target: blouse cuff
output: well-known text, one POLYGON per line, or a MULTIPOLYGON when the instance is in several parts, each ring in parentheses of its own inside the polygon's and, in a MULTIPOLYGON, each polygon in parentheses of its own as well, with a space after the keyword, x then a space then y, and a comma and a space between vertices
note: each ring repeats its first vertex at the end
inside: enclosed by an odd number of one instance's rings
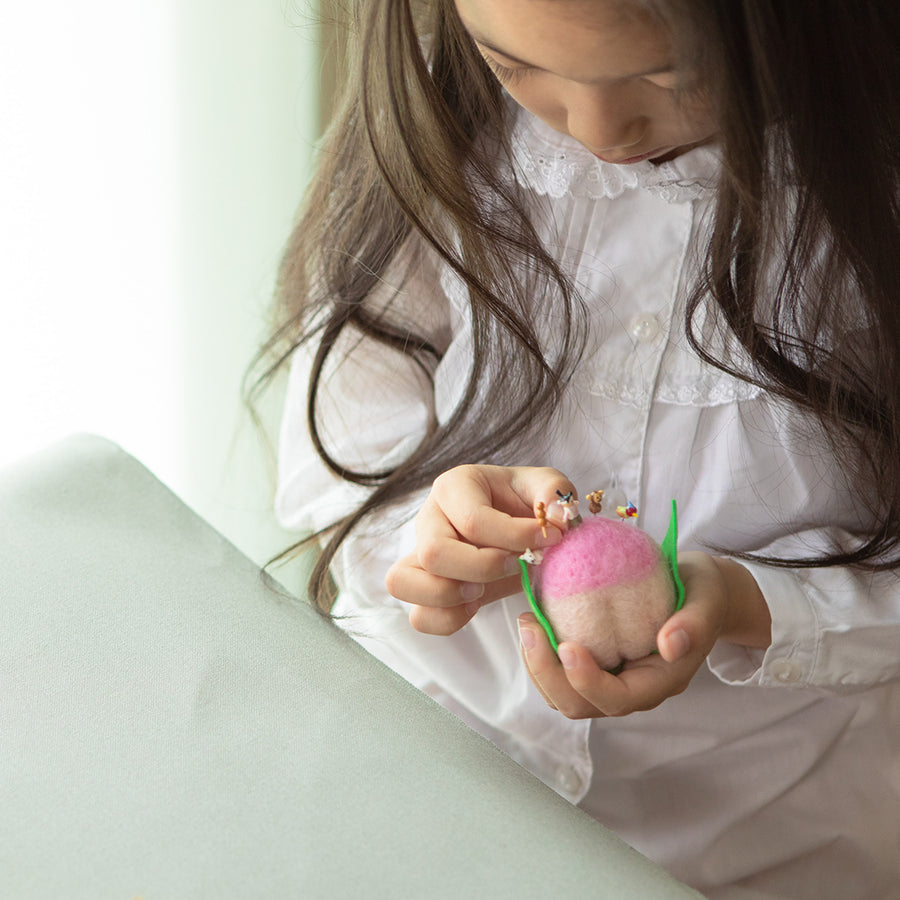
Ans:
POLYGON ((795 573, 783 569, 742 562, 755 578, 770 609, 772 620, 772 644, 765 650, 755 649, 719 641, 708 656, 707 663, 713 674, 723 682, 730 685, 788 686, 807 687, 813 683, 819 631, 815 610, 795 573))

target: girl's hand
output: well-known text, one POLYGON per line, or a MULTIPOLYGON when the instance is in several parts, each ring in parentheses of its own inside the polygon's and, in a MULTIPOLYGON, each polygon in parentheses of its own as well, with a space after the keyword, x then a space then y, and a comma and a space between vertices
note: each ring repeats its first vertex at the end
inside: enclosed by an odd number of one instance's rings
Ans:
POLYGON ((532 613, 519 618, 523 656, 531 678, 547 703, 570 718, 617 716, 654 708, 668 698, 683 692, 718 639, 751 647, 766 648, 771 641, 771 621, 768 609, 755 580, 746 568, 735 562, 699 553, 679 554, 679 571, 685 586, 686 604, 664 624, 656 637, 659 654, 626 663, 621 673, 616 676, 600 669, 588 651, 581 645, 570 642, 560 643, 558 659, 532 613))
POLYGON ((525 549, 545 548, 560 541, 565 526, 554 502, 558 491, 574 491, 574 485, 557 470, 550 468, 467 465, 448 470, 436 479, 425 505, 416 517, 416 550, 390 567, 385 582, 390 595, 410 604, 409 619, 415 629, 430 634, 449 635, 462 628, 484 604, 521 591, 519 556, 525 549), (548 516, 560 526, 548 525, 545 537, 535 518, 535 505, 540 501, 546 505, 548 516))

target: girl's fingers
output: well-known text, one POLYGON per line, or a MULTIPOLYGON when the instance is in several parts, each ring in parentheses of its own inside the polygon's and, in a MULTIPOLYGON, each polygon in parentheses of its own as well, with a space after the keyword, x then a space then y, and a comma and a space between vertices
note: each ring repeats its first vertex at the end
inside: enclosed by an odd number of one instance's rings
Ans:
POLYGON ((467 509, 467 519, 461 514, 458 497, 448 504, 435 492, 428 499, 416 519, 416 553, 419 566, 428 573, 462 582, 488 583, 517 571, 517 557, 527 548, 534 549, 545 548, 559 542, 562 536, 561 528, 547 526, 546 535, 533 517, 514 518, 493 508, 484 506, 467 509))
POLYGON ((438 506, 458 537, 477 547, 493 547, 521 553, 526 547, 535 548, 558 542, 561 532, 554 526, 548 526, 546 538, 534 520, 534 506, 539 501, 545 504, 550 518, 561 522, 562 518, 552 501, 557 499, 556 491, 575 491, 571 482, 557 470, 549 468, 525 467, 464 466, 446 472, 435 481, 430 498, 438 506))
POLYGON ((618 677, 602 671, 584 648, 577 645, 563 645, 560 650, 564 655, 570 647, 573 651, 567 660, 566 677, 573 689, 604 716, 622 716, 655 708, 668 698, 683 691, 697 667, 693 666, 672 666, 658 656, 651 656, 627 664, 618 677))
POLYGON ((452 634, 464 627, 483 606, 494 601, 513 594, 521 590, 521 582, 516 578, 508 578, 487 586, 479 585, 482 591, 480 595, 474 599, 460 603, 457 596, 455 605, 440 605, 434 602, 433 598, 419 597, 420 602, 409 603, 409 620, 414 629, 423 633, 444 636, 452 634))
POLYGON ((446 608, 439 608, 411 605, 408 610, 409 622, 415 630, 425 634, 440 636, 448 636, 455 633, 464 627, 478 611, 480 607, 478 600, 466 605, 446 608))
MULTIPOLYGON (((599 717, 603 714, 569 682, 566 671, 534 616, 529 613, 518 618, 522 651, 526 666, 536 687, 551 708, 557 709, 569 718, 599 717)), ((576 653, 583 650, 589 661, 600 676, 613 677, 599 670, 586 650, 578 645, 564 644, 559 649, 572 648, 576 653)))
MULTIPOLYGON (((430 496, 416 518, 416 565, 427 573, 460 582, 472 582, 483 583, 493 581, 512 573, 514 569, 516 554, 493 545, 476 546, 461 539, 441 506, 430 496)), ((532 533, 537 529, 533 520, 530 524, 532 533)))
POLYGON ((462 605, 477 600, 484 604, 521 591, 520 569, 516 557, 509 556, 509 570, 501 572, 501 577, 486 581, 461 581, 436 575, 423 569, 419 564, 418 554, 413 553, 393 564, 386 574, 385 585, 392 596, 406 603, 439 608, 447 608, 462 605))
POLYGON ((618 676, 600 669, 587 649, 577 643, 565 642, 559 646, 559 655, 555 654, 533 615, 520 616, 520 632, 525 660, 533 681, 547 703, 570 718, 622 716, 635 712, 654 708, 666 699, 683 691, 698 667, 697 663, 689 657, 674 665, 666 662, 659 655, 628 663, 618 676))
POLYGON ((564 526, 546 525, 543 529, 535 519, 535 505, 542 501, 552 522, 554 514, 561 521, 561 511, 553 503, 558 493, 574 491, 573 485, 559 471, 552 468, 479 466, 460 466, 439 476, 416 520, 416 551, 395 563, 386 574, 385 584, 391 595, 410 605, 410 621, 417 630, 433 634, 451 634, 463 627, 482 605, 521 591, 521 572, 518 557, 524 550, 549 547, 561 540, 564 526))

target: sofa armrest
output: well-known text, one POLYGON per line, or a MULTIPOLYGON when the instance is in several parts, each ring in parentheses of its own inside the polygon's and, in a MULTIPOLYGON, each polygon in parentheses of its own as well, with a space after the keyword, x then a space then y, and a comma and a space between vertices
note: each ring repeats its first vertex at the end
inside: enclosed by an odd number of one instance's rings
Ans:
POLYGON ((100 438, 79 435, 0 473, 0 875, 5 897, 92 898, 418 898, 585 896, 659 898, 698 897, 553 792, 370 656, 327 621, 268 577, 121 449, 100 438))

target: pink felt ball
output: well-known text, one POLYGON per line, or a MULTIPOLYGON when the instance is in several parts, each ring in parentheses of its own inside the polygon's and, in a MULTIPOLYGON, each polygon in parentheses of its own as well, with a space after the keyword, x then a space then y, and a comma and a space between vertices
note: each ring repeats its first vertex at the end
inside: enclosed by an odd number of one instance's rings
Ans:
POLYGON ((559 544, 547 550, 537 572, 536 585, 541 605, 559 641, 575 641, 588 648, 602 669, 613 669, 623 661, 645 657, 655 649, 657 632, 674 610, 676 594, 668 564, 655 541, 638 528, 623 522, 597 517, 588 519, 569 531, 559 544))

